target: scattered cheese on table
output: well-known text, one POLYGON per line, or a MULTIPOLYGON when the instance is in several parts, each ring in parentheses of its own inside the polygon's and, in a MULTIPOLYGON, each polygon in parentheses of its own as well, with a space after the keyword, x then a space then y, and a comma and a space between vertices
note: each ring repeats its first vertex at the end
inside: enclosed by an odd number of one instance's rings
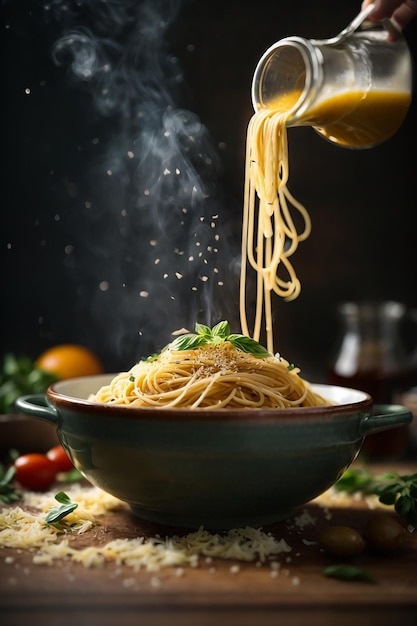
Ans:
MULTIPOLYGON (((34 551, 33 562, 37 564, 51 564, 58 559, 70 560, 81 563, 86 567, 102 567, 107 561, 126 565, 137 571, 143 568, 149 571, 157 571, 166 566, 198 566, 200 557, 263 562, 279 554, 291 552, 291 548, 284 539, 277 540, 273 535, 251 527, 233 529, 223 533, 210 533, 202 527, 184 536, 172 536, 164 538, 158 536, 147 538, 142 536, 129 539, 115 539, 103 545, 83 548, 75 548, 70 545, 69 539, 74 532, 80 534, 84 533, 94 525, 99 525, 98 517, 121 506, 120 501, 95 487, 68 490, 69 497, 79 505, 75 511, 66 517, 64 522, 55 525, 47 524, 43 518, 54 502, 52 494, 25 493, 23 505, 31 510, 18 506, 4 508, 0 514, 0 546, 34 551)), ((234 567, 233 572, 239 571, 234 567)))
MULTIPOLYGON (((281 565, 274 557, 287 553, 286 562, 292 561, 288 554, 293 548, 283 539, 279 539, 259 528, 248 527, 233 529, 223 533, 210 533, 202 527, 183 536, 166 536, 119 538, 102 544, 79 548, 71 546, 71 540, 77 534, 81 535, 94 528, 105 536, 106 528, 100 524, 100 517, 125 505, 118 499, 95 487, 74 485, 67 490, 70 499, 78 503, 78 507, 61 522, 55 525, 45 523, 45 515, 55 504, 53 492, 42 494, 30 492, 24 492, 22 506, 5 507, 0 513, 0 547, 33 551, 33 564, 51 564, 58 560, 68 560, 82 564, 87 568, 102 567, 108 562, 131 567, 134 571, 145 570, 155 572, 164 567, 176 567, 179 575, 183 574, 183 566, 197 567, 201 556, 209 564, 214 558, 247 562, 255 562, 258 567, 268 561, 271 576, 277 576, 280 570, 285 576, 289 571, 280 569, 281 565)), ((350 506, 351 497, 332 488, 313 501, 323 509, 326 518, 332 517, 327 506, 350 506)), ((305 509, 292 520, 292 526, 300 529, 315 525, 316 519, 305 509)), ((367 497, 363 500, 370 509, 381 506, 376 497, 367 497)), ((239 572, 239 565, 232 565, 230 571, 235 574, 239 572)), ((305 545, 317 543, 302 539, 305 545)), ((293 584, 298 586, 299 582, 295 577, 293 584)), ((211 567, 209 572, 215 572, 217 568, 211 567)))

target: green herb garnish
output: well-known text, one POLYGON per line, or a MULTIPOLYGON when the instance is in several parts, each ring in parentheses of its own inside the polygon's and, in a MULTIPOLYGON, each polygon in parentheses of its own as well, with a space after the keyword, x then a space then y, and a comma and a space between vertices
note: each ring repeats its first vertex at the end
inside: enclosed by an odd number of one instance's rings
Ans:
POLYGON ((45 522, 52 524, 56 523, 72 512, 78 507, 77 503, 71 501, 69 497, 65 492, 61 491, 54 498, 61 504, 52 508, 45 518, 45 522))
POLYGON ((0 413, 15 413, 15 402, 21 395, 44 393, 50 385, 58 380, 56 376, 40 369, 36 368, 33 361, 28 357, 17 357, 12 354, 6 354, 4 358, 3 365, 0 371, 0 413))
POLYGON ((375 579, 367 572, 357 567, 349 565, 342 564, 340 565, 333 565, 326 568, 323 573, 326 577, 335 578, 340 580, 351 581, 359 581, 371 583, 375 583, 375 579))
POLYGON ((158 353, 154 353, 146 358, 147 363, 148 362, 152 362, 156 360, 160 355, 158 353))
POLYGON ((335 488, 340 491, 344 491, 350 494, 359 491, 363 493, 377 495, 381 503, 394 506, 396 513, 406 520, 406 522, 417 529, 417 474, 407 475, 400 475, 395 472, 389 472, 379 475, 374 475, 367 469, 348 469, 336 483, 335 488))
POLYGON ((21 498, 21 494, 16 490, 12 484, 15 476, 16 471, 15 467, 11 465, 6 469, 0 463, 0 501, 6 503, 6 504, 17 501, 21 498))
POLYGON ((79 470, 74 467, 67 472, 66 472, 62 481, 68 484, 78 482, 83 479, 83 476, 79 470))
POLYGON ((178 337, 164 348, 164 350, 190 350, 207 345, 218 345, 225 342, 230 342, 233 346, 239 350, 253 355, 260 358, 265 358, 272 355, 259 343, 246 335, 231 333, 228 321, 222 321, 210 329, 208 326, 197 323, 195 327, 195 333, 188 333, 178 337))

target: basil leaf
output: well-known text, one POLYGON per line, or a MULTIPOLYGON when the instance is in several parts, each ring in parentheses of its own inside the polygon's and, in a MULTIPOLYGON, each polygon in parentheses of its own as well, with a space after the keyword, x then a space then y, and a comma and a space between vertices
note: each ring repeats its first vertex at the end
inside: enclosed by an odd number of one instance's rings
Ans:
POLYGON ((0 502, 6 503, 6 504, 17 501, 21 498, 21 494, 15 489, 12 483, 15 476, 16 470, 13 464, 6 469, 0 463, 0 502))
POLYGON ((178 337, 166 347, 171 350, 177 350, 181 351, 186 350, 190 350, 194 349, 203 345, 207 345, 210 341, 206 336, 191 334, 187 334, 178 337))
POLYGON ((343 565, 335 565, 327 567, 323 572, 326 577, 335 578, 340 580, 351 581, 361 581, 371 583, 375 583, 375 579, 367 572, 355 566, 347 565, 341 564, 343 565))
POLYGON ((224 339, 226 339, 230 333, 230 327, 228 322, 226 321, 221 321, 216 325, 212 328, 211 332, 213 336, 218 336, 224 339))
POLYGON ((198 323, 196 323, 195 330, 198 335, 200 335, 210 337, 212 336, 212 331, 208 326, 198 323))
MULTIPOLYGON (((377 477, 379 481, 384 482, 392 481, 396 481, 401 478, 397 472, 387 472, 382 474, 381 474, 377 477)), ((404 476, 403 479, 408 479, 408 476, 404 476)))
POLYGON ((348 469, 342 476, 334 485, 336 490, 340 491, 344 491, 350 494, 355 493, 353 492, 364 490, 369 484, 371 479, 370 474, 366 471, 358 469, 348 469))
POLYGON ((404 496, 400 496, 394 504, 395 504, 395 509, 398 514, 402 517, 407 517, 408 513, 411 511, 412 507, 412 500, 409 498, 404 496))
POLYGON ((240 350, 244 352, 249 353, 261 358, 266 358, 272 355, 260 344, 251 338, 244 335, 238 334, 229 334, 226 338, 233 346, 240 350))
POLYGON ((46 516, 45 521, 52 524, 58 522, 62 519, 67 515, 72 512, 78 507, 77 503, 71 501, 69 497, 65 492, 61 491, 55 497, 56 500, 62 504, 52 508, 46 516))
POLYGON ((409 489, 410 496, 415 499, 417 499, 417 486, 411 483, 409 489))
POLYGON ((62 491, 57 494, 56 493, 55 499, 59 502, 63 504, 72 504, 72 503, 69 497, 65 492, 62 491))
POLYGON ((397 498, 397 494, 389 491, 387 492, 380 492, 379 495, 379 499, 381 503, 389 506, 395 504, 397 498))
POLYGON ((59 380, 56 376, 35 367, 35 363, 28 357, 17 357, 12 354, 6 354, 0 366, 0 413, 16 413, 15 403, 18 397, 22 395, 44 393, 50 384, 59 380))
POLYGON ((389 472, 380 475, 374 476, 367 470, 350 469, 346 471, 336 483, 335 488, 340 491, 345 491, 351 494, 357 491, 361 491, 366 494, 373 494, 378 496, 380 502, 387 505, 393 505, 396 512, 410 525, 417 529, 417 474, 407 475, 400 475, 394 472, 389 472))
POLYGON ((0 486, 2 487, 7 485, 11 483, 16 473, 16 469, 14 465, 10 465, 5 471, 3 467, 1 467, 0 475, 1 473, 0 480, 0 486))
POLYGON ((70 469, 65 475, 64 483, 73 483, 78 482, 83 479, 83 476, 79 470, 74 467, 74 468, 70 469))
POLYGON ((229 342, 239 350, 252 354, 257 357, 262 358, 271 356, 271 354, 259 343, 253 339, 243 334, 230 334, 230 327, 228 321, 221 321, 211 329, 205 325, 197 323, 195 327, 196 333, 187 333, 176 338, 161 351, 168 350, 191 350, 206 345, 218 345, 224 342, 229 342))

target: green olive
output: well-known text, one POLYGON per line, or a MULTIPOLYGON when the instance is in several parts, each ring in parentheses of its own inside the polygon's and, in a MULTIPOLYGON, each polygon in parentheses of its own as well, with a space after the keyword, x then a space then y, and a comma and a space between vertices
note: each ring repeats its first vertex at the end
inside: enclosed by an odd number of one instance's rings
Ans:
POLYGON ((365 529, 365 537, 370 548, 381 553, 390 554, 399 551, 402 547, 406 536, 406 532, 403 526, 393 516, 381 514, 370 519, 365 529))
POLYGON ((365 542, 360 533, 354 529, 349 527, 340 525, 341 526, 329 526, 320 533, 318 541, 321 548, 329 555, 339 557, 349 557, 354 556, 362 552, 365 546, 365 542))

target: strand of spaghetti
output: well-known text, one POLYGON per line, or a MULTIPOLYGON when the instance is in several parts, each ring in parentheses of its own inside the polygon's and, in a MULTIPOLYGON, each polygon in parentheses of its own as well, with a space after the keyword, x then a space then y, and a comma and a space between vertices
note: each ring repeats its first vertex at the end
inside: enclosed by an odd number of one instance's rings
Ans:
MULTIPOLYGON (((271 270, 265 269, 262 273, 264 293, 263 295, 265 319, 265 328, 267 340, 267 348, 269 352, 273 353, 272 328, 273 323, 272 316, 271 289, 271 270)), ((265 241, 265 266, 271 266, 272 248, 272 242, 270 238, 265 241)), ((272 267, 272 274, 274 271, 272 267)))
MULTIPOLYGON (((308 213, 304 206, 292 196, 292 195, 286 187, 278 191, 279 199, 279 203, 282 210, 283 220, 283 227, 286 233, 290 236, 294 235, 294 240, 297 244, 301 241, 305 240, 309 235, 311 231, 311 221, 308 213), (297 231, 288 204, 290 204, 292 208, 299 212, 304 224, 304 230, 300 232, 297 231)), ((290 256, 287 249, 286 254, 290 256)))
MULTIPOLYGON (((258 227, 256 249, 254 249, 253 254, 256 255, 255 265, 257 274, 257 294, 256 303, 260 302, 262 305, 265 283, 265 279, 262 268, 262 262, 264 255, 264 239, 258 227)), ((262 327, 263 315, 264 311, 262 306, 256 306, 254 322, 253 337, 259 342, 262 327)), ((269 347, 267 344, 267 348, 269 351, 269 347)))
MULTIPOLYGON (((244 261, 247 257, 249 264, 257 271, 256 305, 252 336, 258 341, 261 333, 263 315, 264 281, 262 273, 263 265, 262 261, 263 251, 263 240, 258 237, 257 245, 254 244, 254 238, 255 232, 261 234, 259 230, 255 228, 255 211, 249 210, 256 204, 256 180, 258 177, 258 171, 260 167, 259 159, 252 157, 252 151, 255 152, 256 145, 252 149, 248 149, 245 170, 245 191, 244 214, 242 234, 242 252, 241 275, 240 283, 241 287, 240 308, 242 333, 250 335, 246 312, 246 261, 244 261)), ((255 116, 251 121, 250 126, 256 126, 255 131, 257 131, 258 120, 255 116)), ((262 134, 258 133, 254 135, 260 139, 262 134)))
MULTIPOLYGON (((191 408, 196 408, 203 404, 206 397, 209 396, 218 379, 220 375, 220 372, 213 376, 204 390, 200 395, 198 399, 191 406, 191 408)), ((232 388, 228 395, 225 399, 225 402, 229 403, 236 393, 236 389, 232 388)))
MULTIPOLYGON (((251 161, 251 154, 248 149, 245 165, 245 178, 244 201, 242 231, 242 246, 240 280, 240 313, 241 327, 243 334, 250 336, 249 325, 247 319, 246 303, 247 293, 247 269, 246 258, 248 258, 250 264, 255 265, 256 263, 253 253, 254 247, 253 238, 255 230, 255 212, 250 210, 256 201, 255 196, 255 186, 249 173, 252 165, 255 167, 257 163, 251 161)), ((253 334, 254 338, 259 335, 262 321, 262 311, 258 315, 258 307, 255 316, 255 329, 253 334)), ((257 276, 257 286, 256 301, 259 302, 262 297, 262 283, 260 275, 258 271, 257 276)))
POLYGON ((245 183, 242 228, 242 258, 240 299, 241 331, 259 341, 264 320, 267 340, 267 349, 273 351, 272 303, 270 295, 272 291, 287 300, 295 299, 300 293, 301 285, 294 268, 289 258, 295 253, 300 242, 309 236, 311 229, 310 217, 304 206, 293 197, 287 187, 289 173, 288 146, 286 123, 286 114, 269 109, 254 114, 248 125, 245 168, 245 183), (257 274, 257 285, 253 329, 250 333, 247 315, 247 263, 257 274), (304 226, 298 232, 292 214, 293 210, 297 212, 303 221, 304 226), (282 278, 282 270, 287 275, 282 278))

